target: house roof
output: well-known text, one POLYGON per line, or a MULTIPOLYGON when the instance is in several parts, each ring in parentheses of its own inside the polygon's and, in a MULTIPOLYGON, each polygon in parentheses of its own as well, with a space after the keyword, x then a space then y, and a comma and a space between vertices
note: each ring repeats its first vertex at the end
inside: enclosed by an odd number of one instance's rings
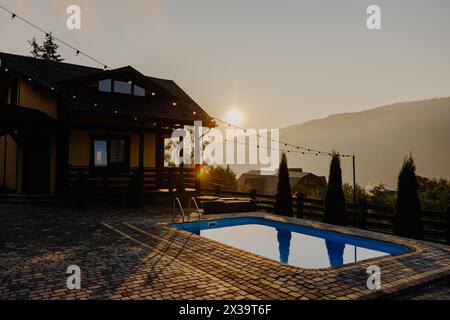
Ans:
POLYGON ((90 112, 112 114, 117 111, 122 115, 183 123, 201 120, 205 126, 215 126, 214 120, 188 95, 173 81, 169 80, 146 76, 130 66, 106 71, 102 69, 66 63, 50 61, 0 52, 1 66, 13 70, 23 77, 31 79, 33 84, 40 86, 55 93, 61 97, 65 106, 75 111, 90 112), (155 91, 155 96, 140 97, 116 93, 109 93, 99 92, 96 88, 84 85, 90 80, 95 81, 117 77, 130 80, 155 91))
MULTIPOLYGON (((271 194, 277 193, 276 192, 278 180, 278 173, 267 175, 263 175, 260 170, 251 170, 239 176, 238 182, 242 184, 249 184, 251 185, 260 192, 271 194)), ((291 168, 293 169, 289 169, 289 181, 292 189, 295 189, 298 184, 306 177, 311 176, 319 179, 326 183, 325 177, 320 177, 315 175, 311 173, 305 172, 301 169, 291 168)))

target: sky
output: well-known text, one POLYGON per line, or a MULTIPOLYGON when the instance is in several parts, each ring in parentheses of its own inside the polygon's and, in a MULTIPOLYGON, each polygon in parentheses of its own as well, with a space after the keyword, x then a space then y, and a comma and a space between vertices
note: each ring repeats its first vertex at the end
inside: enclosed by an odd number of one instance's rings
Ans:
MULTIPOLYGON (((173 79, 213 117, 224 118, 229 111, 236 110, 242 115, 242 126, 257 128, 280 128, 337 113, 359 111, 389 103, 450 96, 450 1, 446 0, 310 0, 306 1, 226 0, 160 0, 0 0, 1 4, 112 67, 131 65, 147 75, 173 79), (74 4, 81 6, 82 30, 68 30, 65 23, 68 16, 65 8, 74 4), (382 30, 368 30, 366 26, 367 8, 372 3, 381 7, 382 30)), ((0 51, 28 55, 30 49, 27 41, 36 36, 43 37, 34 29, 0 11, 0 51)), ((96 66, 91 61, 61 47, 61 52, 67 62, 96 66)))

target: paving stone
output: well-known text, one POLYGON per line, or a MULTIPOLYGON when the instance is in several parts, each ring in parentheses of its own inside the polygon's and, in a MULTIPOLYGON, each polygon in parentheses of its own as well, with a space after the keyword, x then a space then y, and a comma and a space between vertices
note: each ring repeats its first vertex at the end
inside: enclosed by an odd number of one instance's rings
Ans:
MULTIPOLYGON (((120 208, 94 207, 85 211, 60 208, 13 205, 0 205, 0 262, 0 299, 69 299, 110 299, 114 300, 171 299, 237 299, 299 299, 369 299, 395 295, 396 298, 424 299, 450 299, 450 284, 442 285, 426 291, 427 283, 450 278, 450 249, 446 246, 420 241, 403 239, 388 235, 265 214, 242 214, 238 216, 258 216, 353 235, 398 243, 409 247, 412 251, 402 255, 381 257, 336 268, 309 270, 287 265, 204 238, 168 227, 171 218, 170 209, 164 206, 156 206, 133 210, 120 208), (367 267, 373 264, 380 265, 382 272, 382 290, 374 291, 366 289, 367 267), (67 267, 74 264, 81 267, 81 290, 67 290, 67 267), (406 294, 401 294, 407 289, 413 288, 406 294)), ((220 215, 224 219, 233 215, 220 215)))

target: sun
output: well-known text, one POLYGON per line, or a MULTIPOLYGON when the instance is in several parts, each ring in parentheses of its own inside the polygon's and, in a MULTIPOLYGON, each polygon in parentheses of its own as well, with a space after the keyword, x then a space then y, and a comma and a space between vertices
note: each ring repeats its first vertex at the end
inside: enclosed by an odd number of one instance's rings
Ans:
POLYGON ((227 122, 233 125, 238 125, 240 124, 242 119, 241 115, 238 111, 234 110, 229 112, 226 117, 227 122))

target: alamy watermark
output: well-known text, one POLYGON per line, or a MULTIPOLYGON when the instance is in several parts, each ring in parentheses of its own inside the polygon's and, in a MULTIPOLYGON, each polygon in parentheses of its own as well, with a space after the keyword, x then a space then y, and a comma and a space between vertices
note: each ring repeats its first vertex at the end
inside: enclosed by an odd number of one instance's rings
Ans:
POLYGON ((66 283, 69 290, 80 290, 81 288, 81 268, 76 265, 72 265, 67 268, 66 273, 71 275, 67 278, 67 281, 66 283))
POLYGON ((80 30, 81 28, 81 10, 80 6, 76 5, 71 5, 67 7, 66 12, 69 15, 66 21, 66 25, 69 30, 80 30))
POLYGON ((379 266, 375 265, 372 265, 368 267, 366 271, 369 276, 367 279, 367 288, 370 290, 380 290, 381 288, 381 270, 379 266))
POLYGON ((273 174, 278 169, 280 160, 279 139, 279 129, 226 129, 225 136, 221 130, 213 128, 203 132, 202 121, 196 121, 194 125, 194 130, 180 129, 173 130, 172 139, 178 139, 184 141, 172 149, 171 160, 176 165, 183 163, 191 163, 193 159, 195 164, 222 165, 240 165, 244 164, 257 165, 261 166, 261 174, 273 174))
POLYGON ((382 29, 381 20, 381 10, 380 6, 376 5, 371 5, 367 8, 366 13, 369 15, 366 22, 367 28, 370 30, 380 30, 382 29))

